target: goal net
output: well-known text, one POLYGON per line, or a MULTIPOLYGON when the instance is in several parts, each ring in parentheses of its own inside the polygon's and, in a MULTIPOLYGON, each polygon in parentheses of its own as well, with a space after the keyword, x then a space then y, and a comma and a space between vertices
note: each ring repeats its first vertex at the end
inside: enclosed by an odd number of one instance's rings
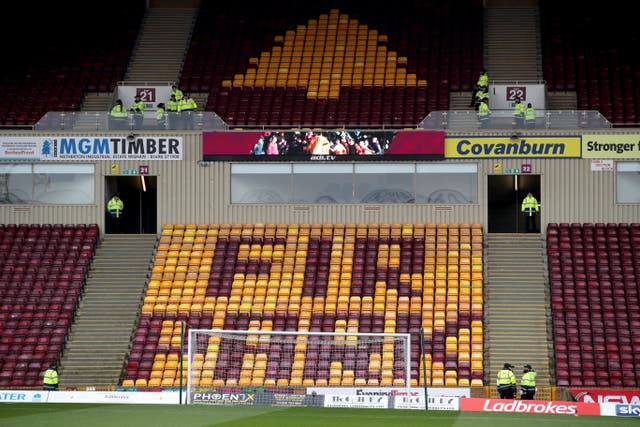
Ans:
POLYGON ((191 329, 188 335, 187 403, 209 403, 228 404, 241 403, 242 397, 211 399, 212 394, 220 397, 224 393, 241 393, 248 390, 276 393, 304 393, 305 387, 342 387, 347 386, 410 387, 410 334, 321 332, 209 330, 191 329))

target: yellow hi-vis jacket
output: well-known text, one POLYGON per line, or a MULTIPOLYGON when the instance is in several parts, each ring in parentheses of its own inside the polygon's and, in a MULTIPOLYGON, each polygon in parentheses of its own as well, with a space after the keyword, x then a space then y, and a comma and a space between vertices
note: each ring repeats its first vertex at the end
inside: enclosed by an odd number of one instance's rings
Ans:
POLYGON ((479 117, 481 120, 486 119, 488 119, 490 114, 491 114, 491 111, 489 107, 486 103, 480 103, 478 111, 479 117))
POLYGON ((170 92, 170 96, 175 94, 175 98, 178 103, 183 97, 183 92, 179 89, 175 89, 170 92))
POLYGON ((58 374, 56 370, 50 368, 45 371, 43 382, 44 385, 57 385, 58 383, 58 374))
POLYGON ((503 385, 515 385, 516 383, 516 379, 514 374, 511 370, 507 369, 503 369, 498 372, 497 381, 497 386, 499 387, 503 385))
POLYGON ((136 101, 138 102, 134 102, 131 107, 131 110, 134 111, 144 112, 145 108, 145 103, 142 101, 136 101))
POLYGON ((165 113, 165 109, 162 107, 158 107, 158 108, 156 111, 156 120, 158 121, 162 121, 164 118, 165 113))
POLYGON ((483 87, 488 86, 488 84, 489 78, 487 74, 481 74, 478 79, 477 84, 477 86, 481 86, 483 87))
POLYGON ((123 105, 119 104, 115 104, 117 105, 113 106, 110 113, 112 117, 120 117, 120 118, 129 116, 123 105))
POLYGON ((123 209, 123 203, 121 199, 115 200, 117 199, 111 198, 113 199, 110 199, 107 205, 107 209, 109 213, 113 215, 117 218, 119 218, 123 209))
POLYGON ((530 371, 528 372, 527 372, 522 375, 521 384, 522 387, 535 387, 536 383, 535 382, 536 374, 538 374, 534 371, 530 371))
POLYGON ((523 117, 524 117, 525 113, 525 107, 524 103, 520 102, 519 103, 515 103, 514 108, 514 116, 523 117))
POLYGON ((178 104, 178 107, 179 111, 196 111, 197 109, 197 105, 194 99, 192 98, 187 99, 183 98, 178 104))
POLYGON ((521 205, 521 211, 527 213, 531 216, 533 212, 539 212, 539 206, 538 202, 536 198, 532 196, 526 196, 521 205))
POLYGON ((530 108, 526 108, 525 113, 525 120, 530 121, 535 121, 536 119, 536 113, 534 108, 532 107, 528 107, 530 108))

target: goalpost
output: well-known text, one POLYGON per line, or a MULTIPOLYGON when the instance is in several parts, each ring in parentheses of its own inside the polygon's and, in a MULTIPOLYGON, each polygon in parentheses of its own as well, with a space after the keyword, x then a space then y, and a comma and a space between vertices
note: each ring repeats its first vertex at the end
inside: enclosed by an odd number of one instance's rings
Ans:
POLYGON ((208 403, 227 404, 242 403, 242 398, 232 394, 242 394, 242 390, 265 391, 275 393, 304 393, 305 387, 364 387, 368 386, 409 388, 411 384, 410 334, 372 333, 229 330, 213 330, 191 329, 188 333, 187 403, 208 403), (228 399, 221 397, 212 400, 211 396, 221 396, 226 392, 228 399), (206 401, 201 401, 206 394, 206 401))

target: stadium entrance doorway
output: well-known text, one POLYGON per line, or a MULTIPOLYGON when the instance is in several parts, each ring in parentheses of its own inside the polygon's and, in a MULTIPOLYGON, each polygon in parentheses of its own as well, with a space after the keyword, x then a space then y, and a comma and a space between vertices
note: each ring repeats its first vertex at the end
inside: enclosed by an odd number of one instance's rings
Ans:
POLYGON ((146 175, 125 175, 123 176, 105 176, 105 190, 104 199, 105 207, 113 195, 117 195, 124 203, 122 215, 118 220, 114 218, 105 210, 105 233, 110 234, 157 234, 157 177, 146 175))
MULTIPOLYGON (((520 233, 526 231, 526 219, 521 212, 521 205, 522 201, 530 191, 537 199, 539 203, 541 201, 540 186, 540 175, 529 174, 519 175, 512 175, 503 174, 499 175, 488 175, 488 233, 520 233)), ((536 218, 538 230, 540 229, 540 215, 536 218)))

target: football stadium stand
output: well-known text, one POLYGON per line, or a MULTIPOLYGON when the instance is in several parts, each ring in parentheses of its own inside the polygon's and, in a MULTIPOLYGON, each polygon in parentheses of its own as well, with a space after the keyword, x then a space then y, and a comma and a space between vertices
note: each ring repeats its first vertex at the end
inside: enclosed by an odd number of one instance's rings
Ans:
POLYGON ((550 223, 547 228, 547 243, 552 310, 554 329, 555 357, 557 380, 558 386, 589 387, 636 387, 640 379, 636 367, 639 357, 639 342, 640 310, 638 302, 638 280, 640 272, 640 224, 594 223, 550 223))
MULTIPOLYGON (((413 385, 423 384, 419 328, 424 328, 427 384, 431 386, 482 384, 483 375, 482 228, 477 224, 167 224, 163 228, 123 384, 153 386, 177 386, 180 379, 176 369, 181 345, 181 320, 190 328, 212 329, 334 332, 411 333, 411 372, 413 385)), ((292 375, 293 362, 270 348, 266 375, 259 384, 254 381, 250 385, 328 385, 331 361, 309 350, 304 356, 304 373, 296 377, 292 375)), ((243 385, 239 367, 228 363, 230 349, 221 349, 219 354, 205 354, 201 381, 222 385, 243 385)), ((343 370, 356 372, 354 377, 344 377, 340 384, 397 385, 393 377, 381 376, 380 366, 369 365, 371 354, 339 355, 352 362, 344 362, 343 370)), ((402 360, 396 360, 394 375, 402 374, 402 360)))
POLYGON ((543 70, 544 78, 550 91, 576 92, 578 110, 598 110, 613 123, 637 123, 640 104, 638 81, 640 70, 637 58, 632 53, 638 50, 638 41, 631 17, 620 14, 618 8, 576 8, 569 4, 545 0, 540 2, 543 70))
MULTIPOLYGON (((494 371, 503 353, 488 344, 488 297, 487 246, 492 243, 481 223, 448 222, 446 202, 414 223, 352 222, 302 223, 225 223, 219 217, 209 223, 168 223, 151 233, 149 247, 157 242, 151 267, 145 258, 135 272, 148 276, 136 314, 136 324, 122 334, 129 347, 118 381, 107 387, 178 387, 188 368, 179 357, 187 349, 182 337, 186 329, 317 332, 411 333, 410 385, 475 387, 494 395, 494 371)), ((230 128, 416 128, 431 111, 466 110, 478 73, 488 63, 503 65, 493 76, 508 72, 510 53, 489 57, 502 49, 494 37, 501 29, 487 25, 487 7, 500 1, 411 1, 396 7, 363 0, 302 3, 282 0, 247 7, 244 3, 204 1, 181 18, 190 25, 172 29, 186 40, 175 83, 201 100, 200 109, 217 114, 230 128)), ((558 222, 564 211, 548 209, 542 233, 528 238, 540 244, 546 275, 544 303, 547 354, 538 355, 553 387, 639 388, 640 379, 640 223, 619 221, 618 212, 605 211, 603 222, 558 222)), ((48 363, 63 360, 101 234, 99 224, 12 224, 5 218, 0 219, 0 388, 38 388, 48 363)), ((47 36, 14 41, 5 54, 12 65, 0 68, 0 128, 31 128, 48 110, 73 112, 86 109, 90 94, 102 94, 112 102, 114 90, 134 63, 166 68, 166 51, 145 48, 141 38, 153 18, 142 1, 115 1, 101 6, 95 21, 83 27, 62 17, 47 36)), ((638 125, 640 113, 640 70, 636 24, 616 7, 592 9, 555 1, 524 1, 535 29, 522 36, 535 40, 535 63, 516 64, 546 83, 546 93, 568 97, 567 110, 597 110, 617 127, 638 125)), ((198 386, 397 386, 404 383, 402 358, 375 347, 333 354, 311 344, 300 358, 274 344, 258 352, 246 347, 218 347, 195 358, 198 386)), ((61 9, 58 4, 41 5, 32 32, 48 27, 61 9)), ((521 159, 492 165, 506 177, 521 159)), ((190 178, 196 175, 176 172, 172 177, 190 178)), ((25 213, 30 207, 21 206, 10 214, 25 213)), ((473 203, 485 207, 484 193, 473 203)), ((211 166, 199 159, 198 168, 211 166)))
POLYGON ((0 224, 0 290, 2 297, 0 304, 0 387, 36 386, 41 384, 42 375, 52 361, 58 363, 82 292, 88 267, 92 259, 99 234, 97 224, 52 224, 32 225, 0 224))

